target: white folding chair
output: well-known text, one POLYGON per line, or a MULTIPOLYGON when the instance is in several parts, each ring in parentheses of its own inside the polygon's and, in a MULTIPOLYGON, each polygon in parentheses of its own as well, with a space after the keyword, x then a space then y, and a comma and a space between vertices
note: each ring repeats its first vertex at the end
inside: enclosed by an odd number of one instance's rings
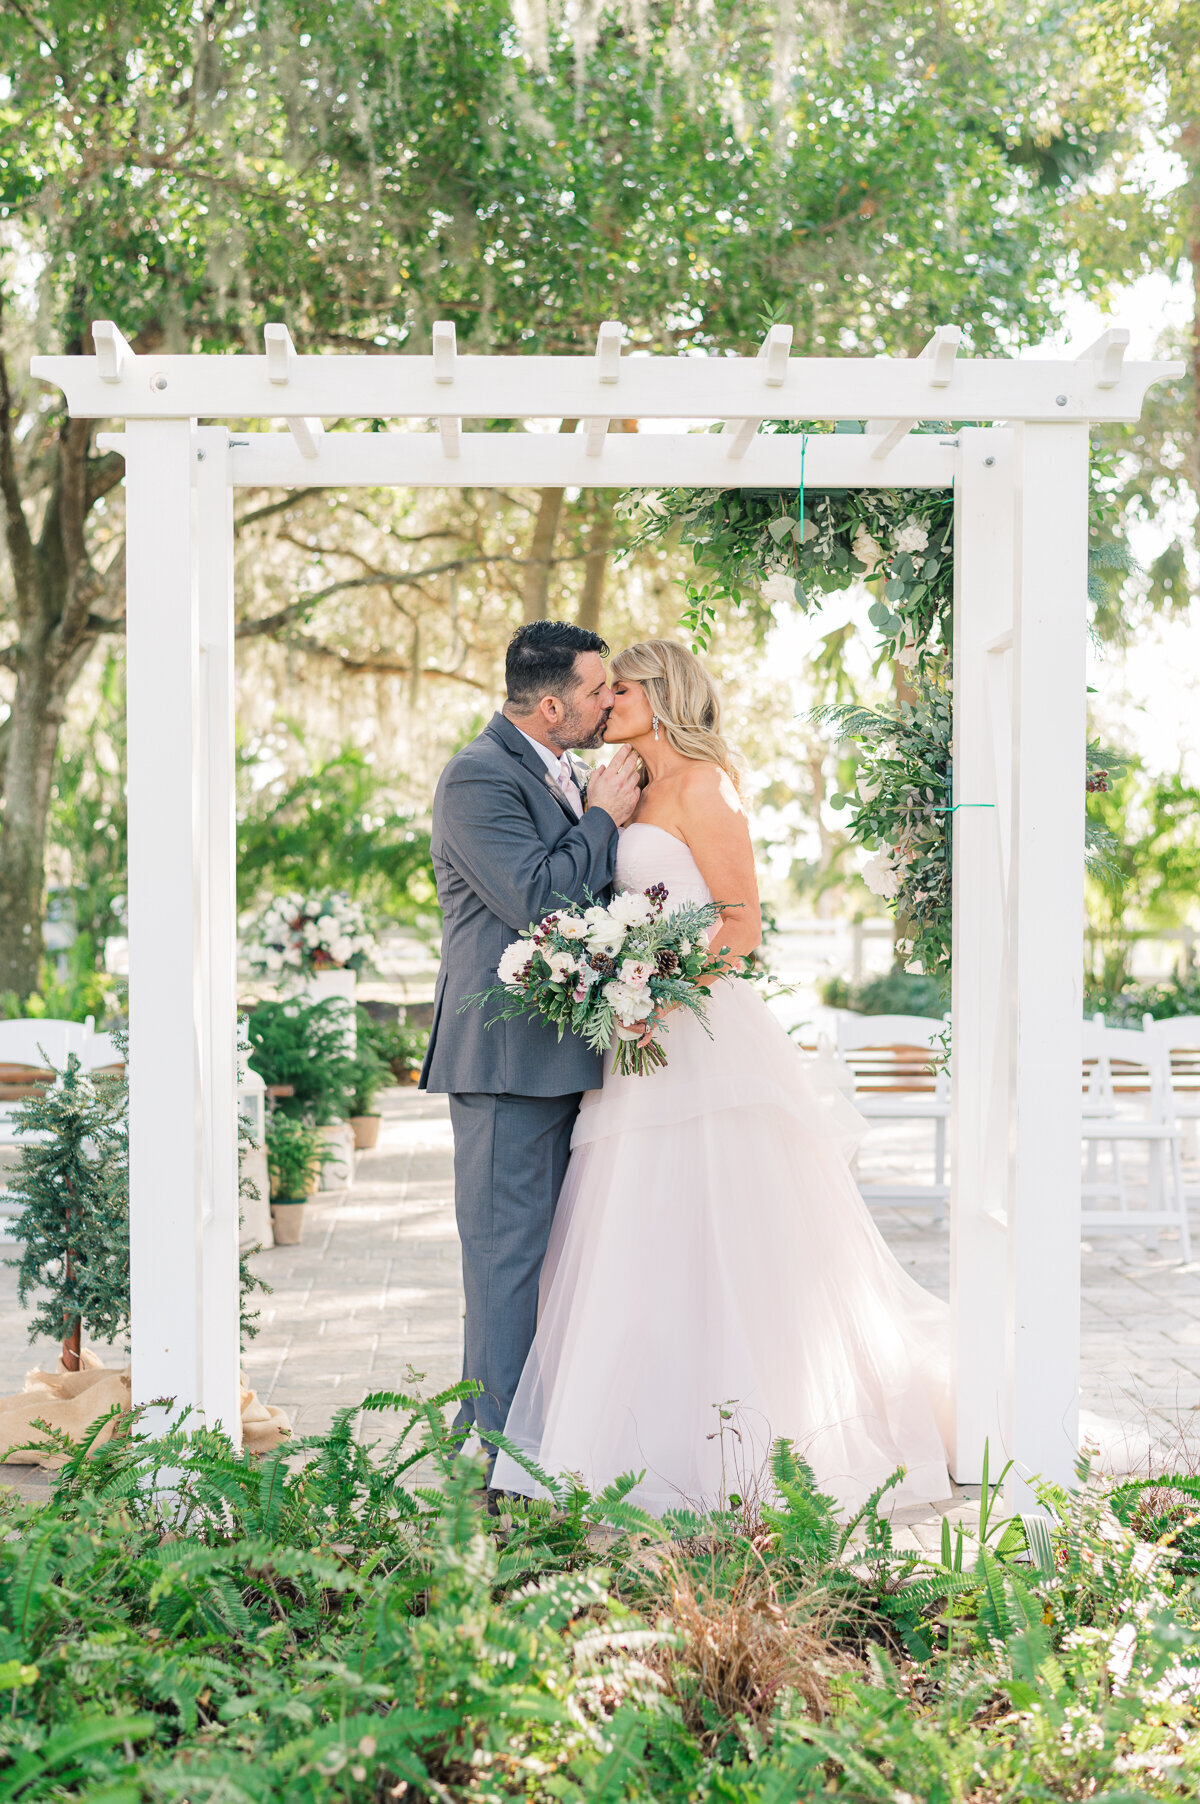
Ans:
POLYGON ((1094 1021, 1083 1026, 1084 1094, 1083 1141, 1089 1155, 1083 1187, 1082 1225, 1086 1232, 1122 1232, 1144 1235, 1149 1249, 1157 1249, 1159 1227, 1174 1227, 1179 1233, 1181 1259, 1191 1259, 1190 1237, 1181 1161, 1182 1130, 1176 1121, 1170 1061, 1165 1044, 1155 1035, 1128 1029, 1111 1028, 1094 1021), (1121 1161, 1121 1148, 1144 1143, 1148 1155, 1145 1207, 1134 1207, 1121 1161), (1112 1162, 1111 1176, 1105 1180, 1099 1173, 1095 1149, 1107 1144, 1112 1162), (1115 1207, 1088 1208, 1088 1199, 1115 1198, 1115 1207))
POLYGON ((946 1178, 946 1130, 951 1108, 949 1082, 942 1050, 945 1022, 932 1018, 906 1015, 867 1016, 840 1010, 837 1016, 837 1054, 854 1075, 853 1105, 871 1122, 931 1121, 934 1125, 934 1182, 930 1184, 860 1184, 861 1195, 869 1203, 900 1205, 932 1205, 935 1224, 942 1224, 950 1191, 946 1178))
MULTIPOLYGON (((0 1067, 6 1068, 10 1085, 33 1080, 50 1066, 62 1069, 70 1052, 78 1053, 82 1059, 88 1028, 84 1023, 44 1018, 22 1018, 0 1021, 0 1067)), ((13 1125, 14 1100, 0 1100, 0 1145, 16 1145, 20 1139, 13 1125)))
POLYGON ((1143 1028, 1146 1033, 1155 1035, 1166 1048, 1170 1065, 1175 1114, 1184 1131, 1184 1144, 1189 1157, 1195 1157, 1197 1148, 1197 1123, 1200 1119, 1200 1017, 1188 1016, 1156 1020, 1148 1014, 1143 1017, 1143 1028))

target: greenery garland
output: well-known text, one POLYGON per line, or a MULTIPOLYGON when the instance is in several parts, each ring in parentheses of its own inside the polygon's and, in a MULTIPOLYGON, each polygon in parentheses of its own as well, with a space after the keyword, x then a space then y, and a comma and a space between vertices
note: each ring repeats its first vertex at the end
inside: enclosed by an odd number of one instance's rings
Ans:
MULTIPOLYGON (((629 550, 642 549, 677 529, 681 544, 690 546, 700 580, 688 585, 689 610, 684 618, 698 649, 706 649, 721 601, 759 616, 765 626, 772 603, 794 603, 806 612, 820 607, 824 596, 860 582, 879 582, 882 591, 868 613, 880 637, 879 653, 915 671, 945 659, 952 642, 953 566, 953 497, 946 489, 753 489, 636 489, 625 496, 622 511, 643 516, 629 550)), ((780 423, 778 429, 812 437, 830 428, 780 423)))

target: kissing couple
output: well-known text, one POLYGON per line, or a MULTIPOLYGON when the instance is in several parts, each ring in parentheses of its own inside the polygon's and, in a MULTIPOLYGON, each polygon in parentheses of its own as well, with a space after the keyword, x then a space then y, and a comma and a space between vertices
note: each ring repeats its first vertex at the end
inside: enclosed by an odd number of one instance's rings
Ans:
POLYGON ((442 957, 422 1088, 449 1094, 465 1303, 465 1376, 481 1387, 459 1410, 488 1453, 493 1491, 544 1496, 536 1481, 488 1436, 501 1433, 549 1474, 575 1474, 594 1492, 626 1473, 639 1475, 629 1500, 651 1511, 714 1507, 754 1488, 776 1439, 785 1436, 843 1508, 854 1509, 900 1465, 899 1503, 947 1498, 947 1309, 898 1265, 862 1202, 849 1163, 864 1123, 843 1097, 821 1089, 807 1060, 740 970, 762 933, 756 870, 736 759, 722 734, 718 691, 700 659, 672 640, 638 642, 612 657, 600 636, 564 621, 537 621, 519 628, 507 648, 505 705, 442 772, 434 799, 432 852, 444 922, 442 957), (530 1014, 496 1021, 462 1002, 493 985, 504 948, 551 910, 663 884, 670 907, 718 899, 723 912, 711 939, 729 951, 712 977, 706 1023, 678 1008, 663 1023, 667 1065, 644 1075, 615 1075, 611 1059, 530 1014), (594 770, 574 754, 604 745, 619 749, 594 770))

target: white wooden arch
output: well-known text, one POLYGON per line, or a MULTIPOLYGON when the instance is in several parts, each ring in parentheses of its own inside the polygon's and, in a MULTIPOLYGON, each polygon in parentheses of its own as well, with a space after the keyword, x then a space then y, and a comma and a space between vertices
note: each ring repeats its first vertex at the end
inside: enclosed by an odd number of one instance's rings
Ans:
POLYGON ((622 327, 603 324, 593 356, 457 356, 452 324, 434 326, 432 355, 298 355, 284 325, 267 326, 265 355, 136 355, 112 322, 94 325, 95 356, 34 359, 33 373, 63 389, 71 415, 128 422, 98 442, 125 455, 127 501, 132 1353, 135 1402, 168 1398, 239 1434, 235 1038, 233 490, 242 486, 800 486, 800 438, 756 432, 767 418, 868 421, 867 433, 809 437, 803 478, 809 487, 951 487, 955 496, 955 792, 961 802, 954 835, 952 1279, 956 1385, 952 1466, 961 1482, 978 1481, 985 1439, 1024 1471, 1069 1478, 1078 1424, 1080 1120, 1088 425, 1138 419, 1150 384, 1183 371, 1183 364, 1126 362, 1128 331, 1111 329, 1078 357, 983 360, 959 357, 959 330, 941 327, 919 359, 792 357, 790 327, 773 327, 756 359, 622 355, 622 327), (723 433, 607 434, 609 417, 725 421, 723 433), (470 420, 580 418, 577 434, 464 431, 470 420), (419 421, 418 430, 323 433, 324 418, 419 421), (282 418, 289 430, 232 434, 223 422, 282 418), (1002 422, 916 435, 922 420, 1002 422))

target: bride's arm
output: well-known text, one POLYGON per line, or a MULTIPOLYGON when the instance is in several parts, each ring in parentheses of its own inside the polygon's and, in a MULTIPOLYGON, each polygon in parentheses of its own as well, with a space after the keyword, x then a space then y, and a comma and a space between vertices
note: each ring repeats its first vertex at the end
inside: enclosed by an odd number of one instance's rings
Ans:
MULTIPOLYGON (((714 948, 729 947, 726 968, 733 968, 760 944, 762 924, 756 873, 747 819, 731 778, 717 766, 697 762, 683 780, 680 799, 680 829, 711 893, 722 906, 722 921, 711 938, 714 948)), ((716 982, 716 975, 705 981, 716 982)))

